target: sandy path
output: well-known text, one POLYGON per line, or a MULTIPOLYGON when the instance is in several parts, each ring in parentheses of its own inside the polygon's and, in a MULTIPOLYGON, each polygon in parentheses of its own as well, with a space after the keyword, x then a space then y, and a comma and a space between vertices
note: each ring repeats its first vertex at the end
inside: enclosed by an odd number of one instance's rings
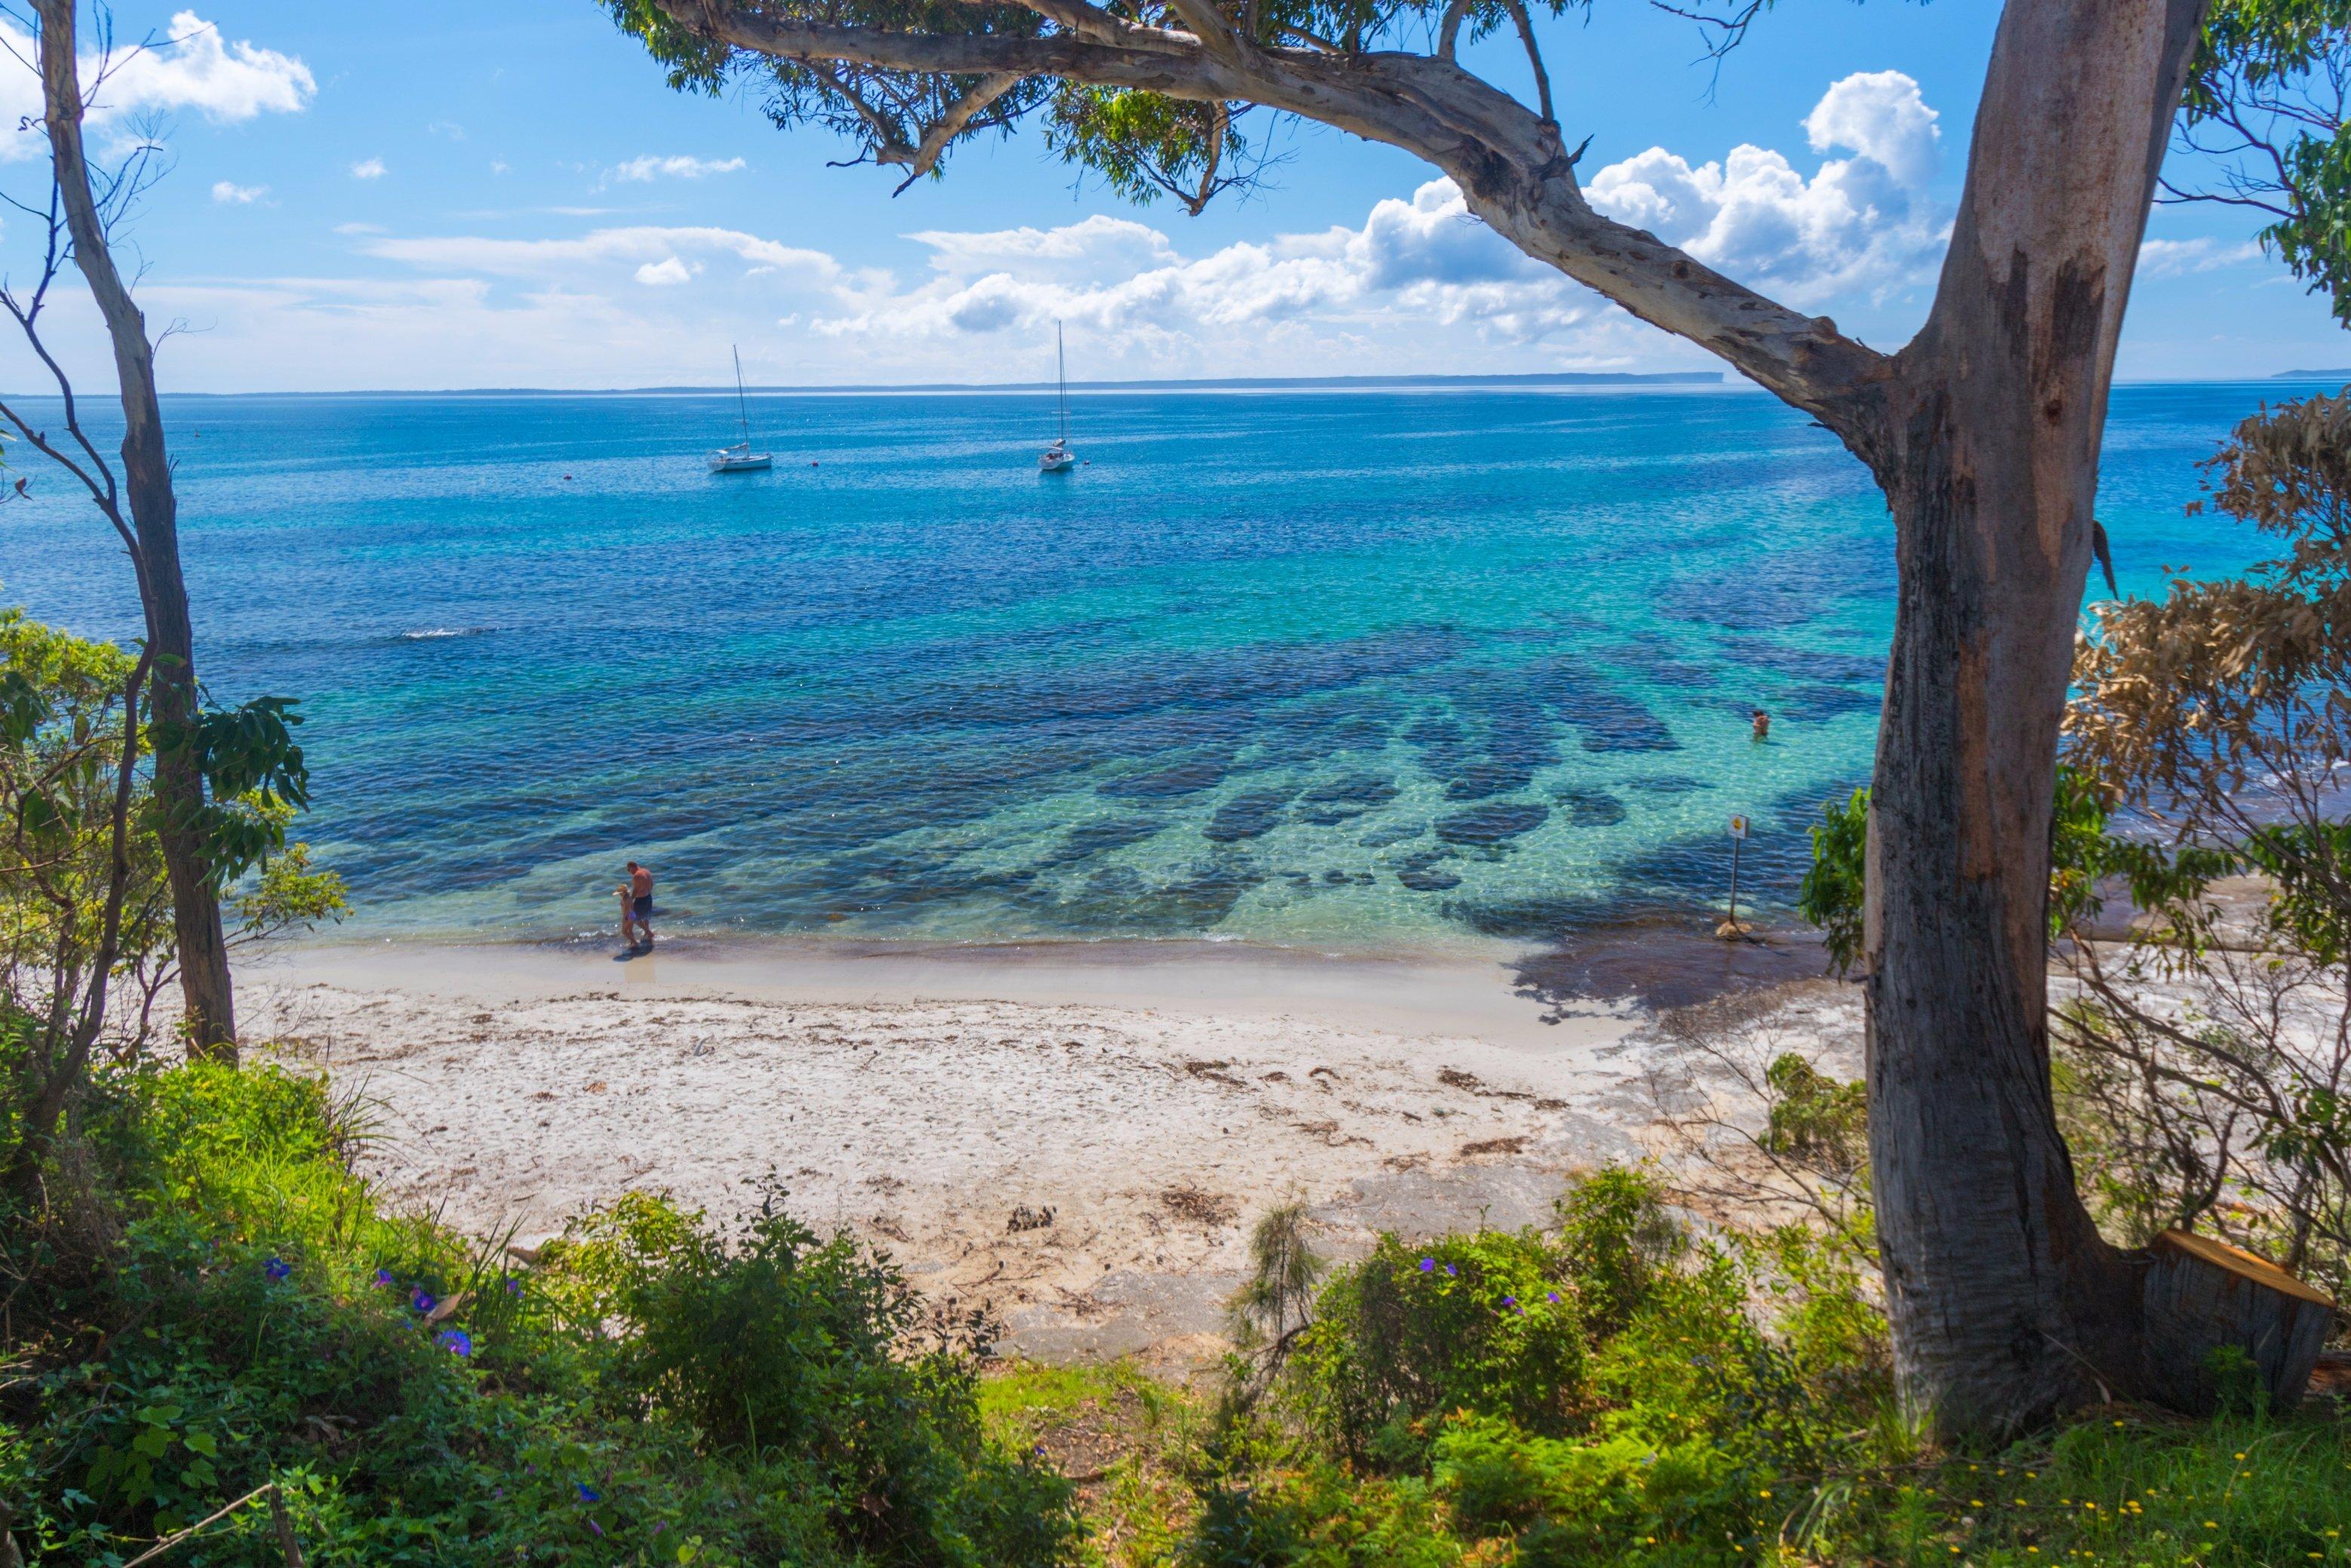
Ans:
POLYGON ((244 1003, 246 1029, 287 1040, 378 1103, 381 1134, 368 1169, 390 1194, 483 1234, 515 1225, 527 1241, 629 1188, 660 1189, 721 1217, 742 1210, 750 1180, 771 1169, 786 1182, 795 1211, 821 1229, 849 1225, 893 1252, 933 1292, 989 1301, 1012 1327, 1014 1346, 1044 1357, 1197 1348, 1244 1264, 1249 1221, 1288 1194, 1305 1197, 1333 1251, 1355 1250, 1375 1228, 1426 1231, 1540 1218, 1570 1171, 1637 1152, 1627 1134, 1649 1120, 1648 1057, 1630 1019, 1588 1017, 1541 1033, 1545 1044, 1388 1030, 1292 1013, 961 999, 870 1001, 494 987, 485 978, 387 988, 308 978, 296 971, 253 984, 244 1003), (1014 1228, 1019 1211, 1051 1223, 1014 1228))

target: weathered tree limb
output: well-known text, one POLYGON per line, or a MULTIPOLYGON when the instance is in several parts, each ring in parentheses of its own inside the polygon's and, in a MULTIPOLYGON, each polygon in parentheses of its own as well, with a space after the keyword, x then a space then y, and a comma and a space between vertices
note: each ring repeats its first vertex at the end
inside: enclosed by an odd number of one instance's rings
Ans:
POLYGON ((909 169, 906 177, 893 193, 901 193, 934 169, 952 139, 963 132, 976 118, 1023 79, 1019 74, 998 73, 986 78, 924 131, 920 143, 913 149, 888 149, 876 154, 878 162, 902 163, 909 169))

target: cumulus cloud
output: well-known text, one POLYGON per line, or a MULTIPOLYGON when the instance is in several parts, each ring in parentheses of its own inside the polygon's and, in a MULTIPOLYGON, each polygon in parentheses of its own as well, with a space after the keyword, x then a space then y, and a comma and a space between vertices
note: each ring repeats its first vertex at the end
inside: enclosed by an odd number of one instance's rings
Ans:
POLYGON ((386 172, 386 165, 381 158, 371 157, 350 164, 349 172, 353 178, 364 181, 371 181, 381 178, 386 172))
MULTIPOLYGON (((826 252, 721 225, 629 225, 596 209, 538 208, 538 221, 580 225, 532 239, 465 233, 417 235, 342 226, 358 253, 414 270, 412 283, 275 278, 241 289, 151 291, 158 304, 214 329, 174 343, 198 385, 283 384, 301 333, 329 331, 351 349, 330 372, 356 384, 639 384, 694 379, 739 342, 762 380, 810 382, 991 379, 1050 371, 1051 323, 1067 322, 1071 349, 1092 374, 1329 374, 1426 371, 1713 368, 1717 361, 1633 318, 1504 241, 1471 214, 1459 189, 1439 178, 1370 206, 1360 222, 1203 247, 1130 214, 1090 215, 1062 225, 912 233, 906 260, 892 269, 848 267, 826 252)), ((1880 300, 1930 273, 1949 231, 1932 194, 1940 154, 1938 121, 1908 78, 1878 71, 1832 85, 1801 123, 1816 153, 1802 170, 1783 153, 1747 145, 1705 163, 1655 147, 1598 171, 1589 187, 1595 204, 1794 302, 1880 300)), ((2222 265, 2218 246, 2158 245, 2149 267, 2222 265)))
POLYGON ((1814 150, 1848 149, 1855 156, 1825 161, 1808 180, 1781 152, 1742 143, 1721 160, 1694 166, 1682 156, 1657 146, 1598 171, 1586 190, 1594 207, 1687 250, 1699 259, 1803 305, 1850 293, 1879 296, 1929 277, 1948 241, 1949 218, 1930 202, 1927 187, 1938 171, 1939 131, 1914 80, 1898 71, 1849 75, 1831 87, 1803 123, 1814 150))
POLYGON ((211 196, 215 203, 228 204, 254 204, 266 196, 269 187, 266 185, 244 186, 223 179, 211 187, 211 196))
POLYGON ((1803 122, 1813 152, 1848 148, 1878 163, 1906 188, 1917 188, 1935 177, 1939 162, 1938 112, 1926 105, 1917 81, 1901 71, 1855 73, 1833 84, 1803 122))
MULTIPOLYGON (((97 92, 96 108, 113 114, 150 109, 169 110, 193 109, 217 121, 243 121, 266 112, 300 112, 317 92, 313 74, 299 58, 245 42, 228 43, 215 26, 190 9, 173 15, 162 43, 111 61, 111 73, 97 92)), ((97 75, 84 61, 85 80, 97 75)))
MULTIPOLYGON (((156 42, 143 48, 118 47, 111 56, 88 52, 78 63, 89 102, 87 120, 95 128, 136 113, 192 110, 215 122, 240 122, 271 112, 300 112, 316 94, 316 80, 306 64, 296 57, 243 41, 231 42, 194 10, 177 12, 156 42)), ((38 77, 11 63, 0 79, 0 158, 14 160, 39 155, 44 151, 37 126, 42 111, 38 77)), ((22 62, 37 58, 37 44, 27 33, 0 19, 0 42, 22 62)))
POLYGON ((701 179, 713 175, 737 172, 746 167, 746 161, 739 156, 717 161, 684 155, 662 156, 645 155, 618 164, 610 171, 611 179, 624 182, 650 182, 663 178, 701 179))
POLYGON ((2147 277, 2166 277, 2207 272, 2259 259, 2263 254, 2257 241, 2222 242, 2208 235, 2186 240, 2148 239, 2142 243, 2137 264, 2139 272, 2147 277))
POLYGON ((1196 258, 1185 256, 1165 233, 1131 219, 1096 215, 1070 225, 985 232, 925 231, 908 236, 929 249, 933 282, 906 289, 850 291, 856 308, 812 317, 811 329, 829 336, 908 339, 1033 330, 1058 318, 1114 339, 1148 342, 1191 335, 1245 332, 1308 320, 1373 328, 1401 319, 1470 326, 1486 337, 1531 345, 1593 316, 1596 302, 1557 272, 1531 261, 1470 215, 1458 188, 1442 178, 1422 185, 1409 201, 1390 199, 1376 204, 1362 226, 1233 244, 1196 258))

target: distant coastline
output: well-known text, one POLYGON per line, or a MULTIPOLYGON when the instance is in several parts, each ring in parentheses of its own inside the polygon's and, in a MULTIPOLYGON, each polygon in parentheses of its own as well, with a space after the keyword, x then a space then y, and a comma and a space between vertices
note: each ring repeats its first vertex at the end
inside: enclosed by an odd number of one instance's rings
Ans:
POLYGON ((2335 369, 2291 370, 2276 373, 2271 380, 2340 380, 2351 382, 2351 367, 2335 369))
MULTIPOLYGON (((1564 387, 1722 386, 1729 378, 1719 371, 1670 372, 1562 372, 1503 375, 1426 375, 1180 379, 1173 378, 1114 381, 1071 381, 1070 392, 1342 391, 1492 389, 1511 390, 1564 387)), ((680 384, 596 389, 524 387, 357 390, 323 392, 168 392, 167 398, 300 397, 599 397, 719 395, 736 391, 732 386, 680 384)), ((1051 381, 1011 382, 947 382, 801 385, 750 384, 744 391, 768 395, 885 395, 921 393, 1050 392, 1055 389, 1051 381)))

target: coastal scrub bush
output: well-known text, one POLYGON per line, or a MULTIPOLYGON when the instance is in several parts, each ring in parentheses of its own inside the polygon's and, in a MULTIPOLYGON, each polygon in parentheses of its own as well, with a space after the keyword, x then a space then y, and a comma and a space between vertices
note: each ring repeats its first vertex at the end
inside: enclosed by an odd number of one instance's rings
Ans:
POLYGON ((1459 1408, 1508 1417, 1532 1432, 1568 1430, 1583 1406, 1586 1342, 1571 1284, 1557 1251, 1534 1233, 1480 1232, 1416 1247, 1384 1236, 1365 1260, 1335 1274, 1316 1299, 1313 1322, 1300 1337, 1288 1366, 1290 1391, 1308 1422, 1350 1458, 1399 1468, 1415 1464, 1426 1451, 1427 1418, 1459 1408))
POLYGON ((600 1335, 617 1325, 611 1382, 630 1397, 653 1400, 691 1425, 705 1448, 720 1454, 801 1456, 823 1493, 843 1504, 840 1518, 855 1542, 882 1561, 926 1561, 967 1552, 987 1562, 1050 1561, 1068 1531, 1067 1485, 1027 1458, 1008 1458, 983 1442, 977 1397, 977 1364, 996 1333, 987 1317, 929 1306, 895 1268, 842 1234, 825 1240, 783 1210, 784 1191, 770 1179, 761 1186, 761 1204, 728 1237, 658 1198, 635 1194, 612 1209, 580 1219, 541 1258, 574 1322, 593 1322, 600 1335))
MULTIPOLYGON (((101 1270, 48 1269, 25 1239, 56 1219, 21 1203, 5 1216, 11 1281, 0 1416, 0 1499, 19 1547, 32 1563, 111 1564, 266 1483, 280 1485, 312 1564, 610 1563, 1044 1565, 1073 1561, 1077 1527, 1064 1481, 985 1439, 975 1409, 976 1345, 919 1342, 903 1281, 881 1260, 763 1212, 735 1239, 653 1199, 575 1228, 575 1236, 630 1238, 625 1259, 587 1241, 531 1270, 423 1219, 387 1215, 345 1161, 354 1130, 319 1082, 262 1067, 130 1070, 95 1082, 66 1141, 114 1220, 101 1270)), ((282 1564, 266 1517, 248 1507, 173 1551, 189 1564, 282 1564)))

